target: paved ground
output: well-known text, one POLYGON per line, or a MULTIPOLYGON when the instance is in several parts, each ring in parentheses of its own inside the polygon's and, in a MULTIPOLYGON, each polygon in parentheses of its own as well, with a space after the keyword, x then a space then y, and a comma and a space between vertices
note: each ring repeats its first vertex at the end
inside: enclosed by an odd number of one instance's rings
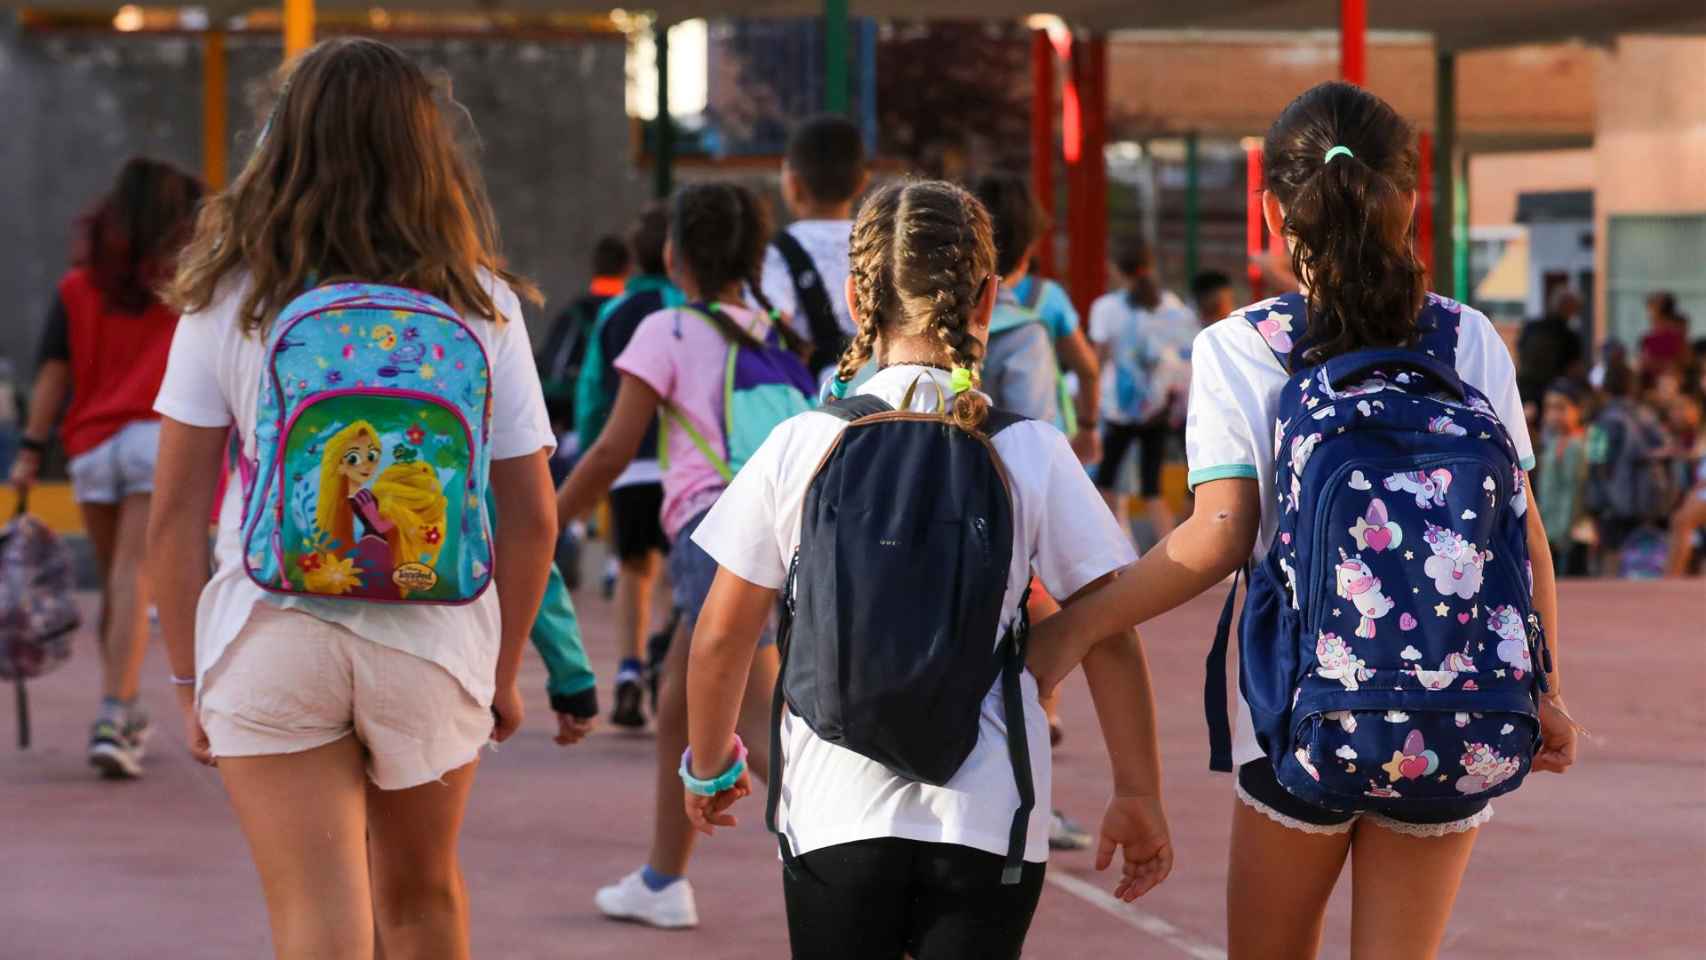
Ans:
MULTIPOLYGON (((1576 771, 1566 778, 1543 777, 1498 805, 1498 815, 1481 840, 1443 955, 1453 958, 1696 958, 1706 954, 1706 605, 1706 588, 1696 584, 1581 583, 1566 587, 1564 653, 1572 708, 1595 735, 1576 771)), ((215 774, 188 761, 174 726, 166 724, 146 781, 130 784, 99 784, 84 765, 82 747, 95 688, 93 659, 85 646, 72 666, 34 686, 38 743, 28 754, 9 749, 10 725, 0 725, 0 958, 243 958, 267 956, 265 923, 256 880, 215 774)), ((670 934, 605 923, 590 908, 593 889, 639 863, 645 844, 651 741, 606 732, 568 752, 551 744, 537 663, 526 674, 532 719, 519 737, 485 759, 463 843, 472 901, 476 955, 485 958, 628 957, 765 958, 785 956, 784 926, 774 849, 759 827, 759 804, 749 801, 743 826, 704 845, 694 873, 705 928, 670 934)), ((1179 867, 1167 884, 1132 908, 1116 907, 1099 893, 1110 885, 1077 854, 1057 857, 1029 943, 1027 957, 1214 957, 1222 955, 1222 890, 1231 783, 1208 772, 1199 700, 1201 659, 1219 600, 1210 596, 1145 631, 1168 713, 1162 730, 1179 867)), ((1098 739, 1081 682, 1066 697, 1070 738, 1057 757, 1057 803, 1093 822, 1107 782, 1098 739)), ((157 715, 171 721, 165 663, 157 650, 149 659, 145 699, 157 715)), ((590 593, 580 599, 601 667, 608 668, 605 603, 590 593)), ((1326 958, 1346 956, 1348 901, 1343 883, 1330 913, 1326 958)))

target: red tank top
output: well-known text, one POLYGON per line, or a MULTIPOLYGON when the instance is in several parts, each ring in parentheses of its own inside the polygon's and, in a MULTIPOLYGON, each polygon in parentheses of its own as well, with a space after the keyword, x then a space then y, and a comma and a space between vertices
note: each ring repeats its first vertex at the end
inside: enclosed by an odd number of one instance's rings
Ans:
POLYGON ((72 396, 61 430, 61 441, 68 457, 74 457, 98 446, 132 422, 159 419, 152 407, 165 373, 172 340, 179 319, 176 312, 158 302, 138 314, 110 309, 84 269, 70 271, 59 284, 59 295, 66 312, 72 396))

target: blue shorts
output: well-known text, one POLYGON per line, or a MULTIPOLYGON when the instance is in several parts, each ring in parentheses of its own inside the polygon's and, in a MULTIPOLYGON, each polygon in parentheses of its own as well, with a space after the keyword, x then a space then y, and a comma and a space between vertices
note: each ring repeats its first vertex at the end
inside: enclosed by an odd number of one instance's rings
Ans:
POLYGON ((1463 832, 1476 828, 1492 818, 1492 810, 1487 799, 1469 798, 1445 805, 1432 815, 1410 812, 1399 814, 1366 811, 1349 813, 1329 810, 1309 804, 1289 793, 1277 781, 1270 761, 1266 757, 1241 765, 1237 774, 1237 793, 1239 800, 1283 826, 1311 834, 1347 834, 1360 818, 1366 817, 1379 826, 1409 836, 1434 837, 1463 832))
MULTIPOLYGON (((705 602, 718 569, 716 561, 691 538, 708 512, 708 509, 689 520, 678 532, 670 547, 666 567, 671 583, 673 605, 682 613, 682 622, 690 637, 696 623, 697 617, 705 602)), ((775 640, 774 624, 768 624, 759 640, 760 647, 773 644, 775 640)))

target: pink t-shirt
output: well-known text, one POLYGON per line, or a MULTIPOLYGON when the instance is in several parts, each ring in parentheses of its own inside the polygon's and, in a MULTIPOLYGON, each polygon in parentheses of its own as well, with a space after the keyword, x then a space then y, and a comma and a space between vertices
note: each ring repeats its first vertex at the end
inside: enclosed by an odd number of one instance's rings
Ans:
MULTIPOLYGON (((662 527, 672 541, 688 522, 714 504, 728 484, 713 466, 699 451, 686 431, 667 421, 673 415, 686 418, 715 450, 724 450, 724 384, 729 343, 705 316, 691 309, 671 308, 653 313, 641 322, 629 343, 613 364, 618 371, 637 377, 657 391, 666 409, 659 410, 665 423, 667 466, 663 479, 662 527)), ((720 311, 761 339, 769 332, 769 318, 745 307, 719 304, 720 311)))

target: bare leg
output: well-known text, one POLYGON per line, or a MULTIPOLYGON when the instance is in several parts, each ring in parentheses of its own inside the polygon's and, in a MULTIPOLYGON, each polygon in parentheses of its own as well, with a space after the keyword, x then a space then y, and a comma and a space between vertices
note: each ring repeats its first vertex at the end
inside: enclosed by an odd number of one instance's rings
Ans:
POLYGON ((1351 833, 1313 834, 1281 825, 1241 801, 1235 799, 1227 893, 1228 960, 1313 960, 1318 950, 1326 906, 1351 844, 1351 833))
POLYGON ((105 581, 103 622, 104 684, 106 695, 129 701, 136 696, 149 635, 147 616, 146 536, 150 499, 146 493, 127 496, 118 507, 110 564, 105 581))
POLYGON ((1706 523, 1706 499, 1702 499, 1697 489, 1686 497, 1671 521, 1669 552, 1666 575, 1672 577, 1681 577, 1687 574, 1689 563, 1692 558, 1692 541, 1694 532, 1706 523))
POLYGON ((680 758, 687 745, 686 671, 691 635, 690 623, 684 618, 670 647, 663 669, 655 721, 656 749, 654 832, 648 864, 656 872, 670 876, 684 875, 696 837, 684 813, 684 790, 678 772, 680 758))
POLYGON ((120 697, 118 678, 108 667, 109 660, 106 656, 106 639, 111 600, 109 593, 109 583, 120 513, 120 505, 79 502, 79 507, 94 555, 101 598, 101 604, 96 639, 103 654, 102 663, 103 696, 120 697))
POLYGON ((1440 837, 1417 837, 1404 835, 1365 819, 1355 827, 1352 849, 1353 879, 1352 960, 1430 960, 1436 956, 1479 830, 1472 830, 1440 837))
POLYGON ((623 559, 620 563, 616 589, 616 631, 620 657, 644 661, 646 637, 649 627, 653 594, 661 567, 662 555, 653 549, 641 557, 623 559))
POLYGON ((366 781, 362 748, 352 735, 302 753, 249 757, 222 757, 218 767, 258 869, 268 909, 275 954, 281 960, 335 957, 345 960, 366 960, 373 955, 374 931, 367 851, 366 781))
POLYGON ((383 956, 416 960, 463 960, 470 956, 468 905, 458 855, 458 837, 477 766, 476 761, 444 775, 444 783, 432 782, 407 790, 384 791, 367 784, 367 798, 374 923, 383 956))

